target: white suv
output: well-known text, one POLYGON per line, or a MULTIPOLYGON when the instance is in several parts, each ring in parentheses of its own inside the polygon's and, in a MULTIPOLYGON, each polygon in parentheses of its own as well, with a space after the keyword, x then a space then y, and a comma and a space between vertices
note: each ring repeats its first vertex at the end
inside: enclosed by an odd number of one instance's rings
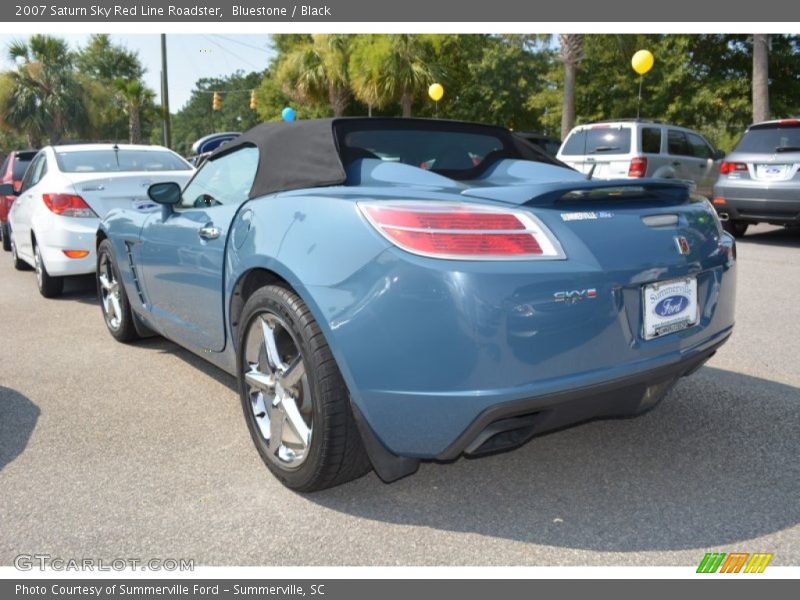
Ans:
POLYGON ((557 153, 558 159, 583 173, 592 173, 592 178, 603 179, 652 177, 684 180, 691 183, 698 192, 710 198, 724 152, 717 150, 700 134, 692 130, 655 121, 625 119, 576 126, 569 134, 557 153))

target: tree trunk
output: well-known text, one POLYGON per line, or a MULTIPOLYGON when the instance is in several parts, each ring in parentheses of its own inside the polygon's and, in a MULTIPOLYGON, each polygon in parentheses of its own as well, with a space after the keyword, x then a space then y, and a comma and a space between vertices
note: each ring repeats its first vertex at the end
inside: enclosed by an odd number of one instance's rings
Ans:
POLYGON ((753 39, 752 96, 753 123, 768 120, 770 115, 769 98, 769 78, 768 67, 770 36, 766 34, 754 34, 753 39))
POLYGON ((578 65, 584 58, 584 34, 559 34, 560 50, 560 60, 564 64, 565 74, 562 105, 561 130, 561 138, 565 139, 575 123, 575 88, 578 65))
POLYGON ((64 132, 62 115, 58 112, 56 112, 51 123, 48 134, 50 145, 57 145, 62 139, 64 132))
POLYGON ((410 92, 404 91, 401 97, 402 116, 405 118, 408 118, 412 116, 412 112, 413 96, 410 92))
POLYGON ((565 74, 563 96, 561 122, 561 139, 564 140, 574 126, 575 120, 575 104, 574 100, 577 69, 577 64, 573 63, 565 63, 565 74))
POLYGON ((340 117, 344 115, 348 102, 348 92, 346 89, 330 85, 329 90, 329 100, 333 111, 334 117, 340 117))
POLYGON ((140 110, 138 106, 131 105, 128 110, 129 114, 129 139, 130 143, 135 144, 141 143, 142 136, 140 110))

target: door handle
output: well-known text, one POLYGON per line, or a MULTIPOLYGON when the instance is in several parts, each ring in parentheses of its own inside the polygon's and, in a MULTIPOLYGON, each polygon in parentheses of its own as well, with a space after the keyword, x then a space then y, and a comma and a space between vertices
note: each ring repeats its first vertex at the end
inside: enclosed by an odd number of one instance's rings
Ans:
POLYGON ((671 165, 677 167, 681 165, 681 162, 677 161, 673 161, 671 165))
POLYGON ((198 234, 201 239, 207 240, 211 240, 216 239, 220 237, 221 233, 220 229, 211 225, 207 225, 198 229, 198 234))

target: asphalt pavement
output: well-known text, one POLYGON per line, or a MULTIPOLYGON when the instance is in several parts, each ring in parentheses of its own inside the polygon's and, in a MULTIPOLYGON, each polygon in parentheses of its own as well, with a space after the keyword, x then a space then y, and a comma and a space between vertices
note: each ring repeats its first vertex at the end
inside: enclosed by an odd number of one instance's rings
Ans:
POLYGON ((418 474, 387 486, 374 475, 313 495, 298 495, 280 486, 262 464, 249 438, 232 378, 161 337, 126 346, 115 342, 106 331, 90 277, 70 282, 62 299, 46 300, 37 294, 33 272, 14 272, 9 254, 0 253, 0 565, 10 565, 18 554, 44 553, 63 558, 184 558, 209 565, 697 565, 707 551, 774 552, 773 565, 800 565, 800 233, 759 225, 740 242, 737 324, 733 339, 698 373, 681 381, 657 409, 637 419, 600 421, 537 438, 514 452, 445 464, 423 464, 418 474))

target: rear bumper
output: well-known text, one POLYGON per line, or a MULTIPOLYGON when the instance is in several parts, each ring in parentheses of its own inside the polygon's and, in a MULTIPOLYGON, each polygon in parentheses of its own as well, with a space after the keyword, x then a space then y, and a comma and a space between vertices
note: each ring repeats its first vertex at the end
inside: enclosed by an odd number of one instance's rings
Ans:
POLYGON ((725 198, 725 204, 715 205, 718 214, 727 213, 730 219, 748 222, 767 222, 775 224, 800 224, 800 186, 796 183, 792 185, 778 185, 758 187, 754 186, 718 185, 714 186, 714 198, 725 198))
POLYGON ((45 266, 49 274, 53 276, 68 276, 95 273, 96 267, 95 238, 99 221, 98 219, 84 219, 57 217, 61 220, 56 223, 48 222, 48 226, 35 229, 36 241, 40 248, 45 266), (64 250, 76 250, 89 251, 84 258, 69 258, 64 254, 64 250))
POLYGON ((683 354, 674 361, 620 378, 522 400, 495 405, 485 411, 443 452, 435 458, 442 460, 456 459, 460 454, 477 455, 507 449, 520 445, 535 435, 593 419, 632 416, 645 412, 656 405, 681 377, 691 374, 704 364, 730 336, 731 329, 683 354))
MULTIPOLYGON (((536 435, 595 419, 635 416, 655 407, 681 377, 690 375, 702 366, 730 337, 732 327, 669 362, 618 378, 523 399, 495 404, 481 412, 471 423, 448 447, 430 459, 442 461, 454 460, 463 455, 477 456, 511 449, 520 446, 536 435)), ((368 423, 358 406, 354 405, 353 412, 366 448, 376 472, 387 483, 411 474, 418 469, 421 458, 397 455, 391 452, 368 423)))

